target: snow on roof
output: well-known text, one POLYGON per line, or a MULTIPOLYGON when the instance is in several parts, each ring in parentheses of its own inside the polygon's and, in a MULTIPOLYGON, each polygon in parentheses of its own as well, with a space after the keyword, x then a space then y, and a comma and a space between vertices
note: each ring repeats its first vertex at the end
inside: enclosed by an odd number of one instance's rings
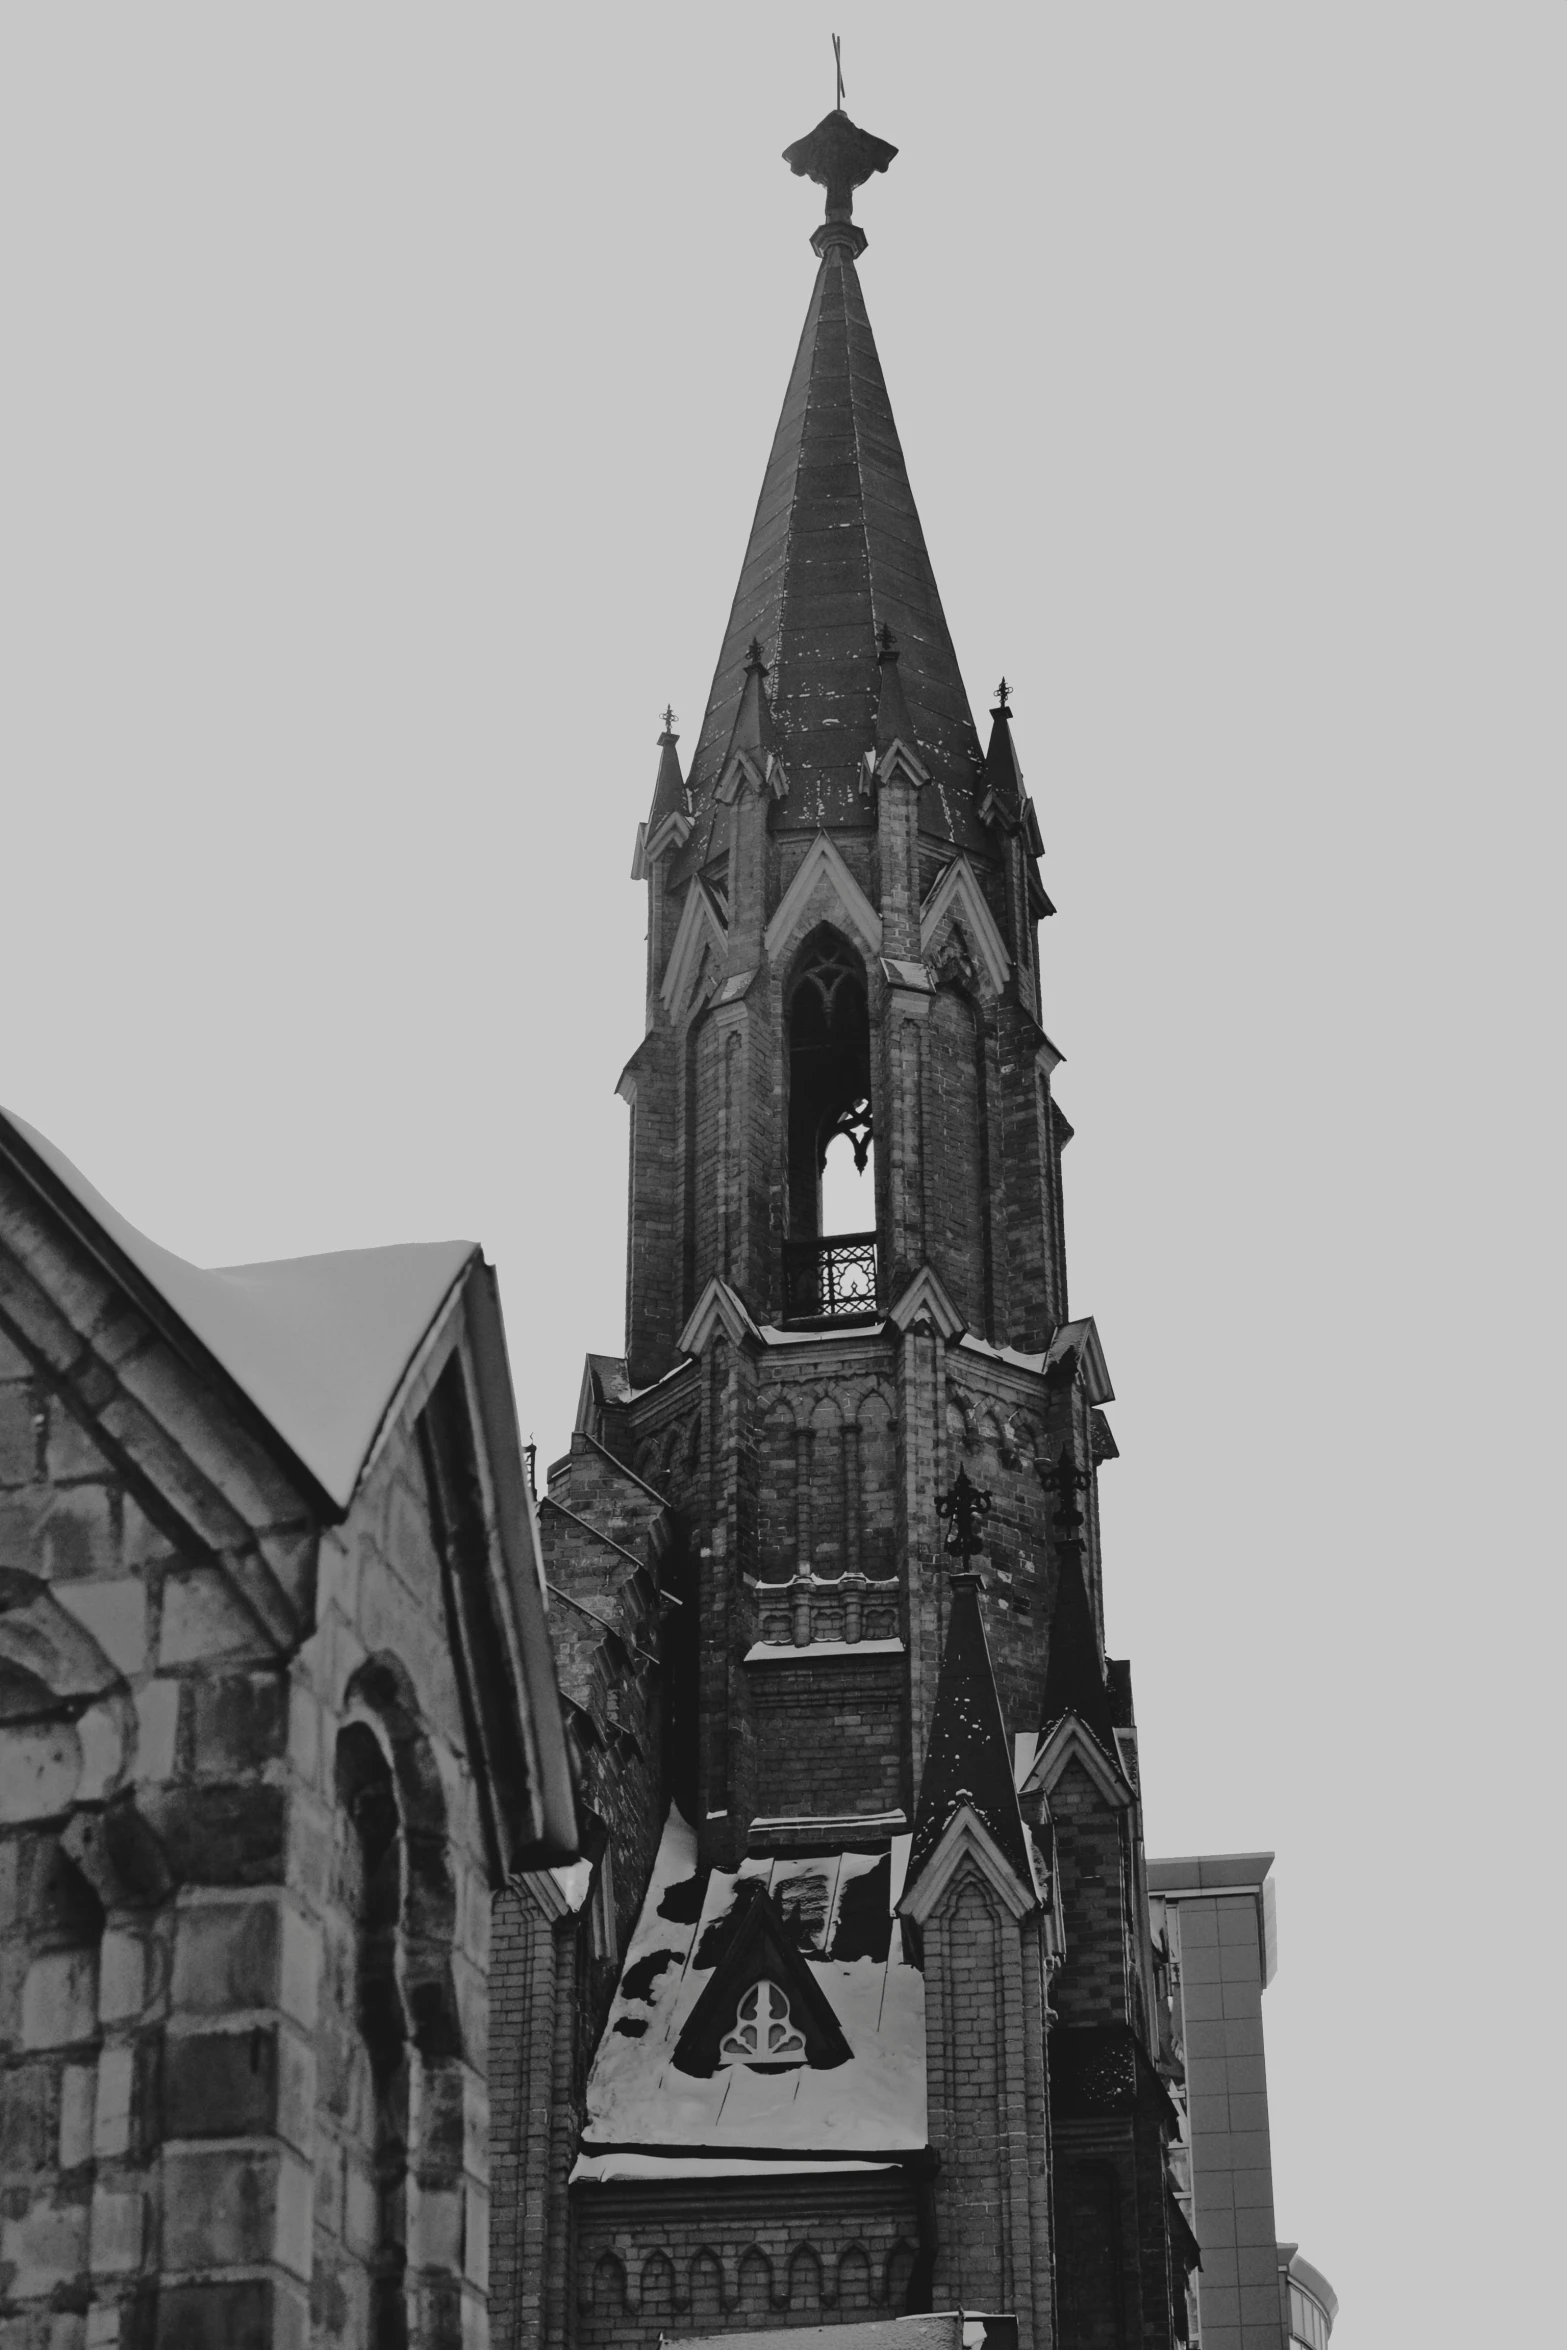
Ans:
POLYGON ((218 1362, 337 1505, 347 1509, 386 1415, 419 1347, 477 1252, 472 1242, 413 1243, 211 1270, 199 1269, 155 1243, 126 1221, 47 1138, 10 1113, 0 1113, 0 1127, 12 1130, 218 1362))
POLYGON ((910 1838, 896 1835, 879 1850, 847 1848, 804 1855, 752 1855, 733 1874, 714 1870, 704 1886, 698 1870, 695 1834, 673 1807, 590 2075, 582 2150, 585 2163, 613 2149, 714 2154, 729 2146, 748 2157, 810 2152, 852 2156, 919 2150, 927 2144, 923 1977, 905 1961, 894 1907, 902 1891, 910 1838), (843 2065, 765 2073, 734 2064, 704 2079, 673 2066, 674 2047, 717 1962, 740 1879, 762 1879, 797 1938, 816 1981, 832 2007, 853 2053, 843 2065), (884 1955, 837 1956, 866 1942, 884 1945, 884 1955))

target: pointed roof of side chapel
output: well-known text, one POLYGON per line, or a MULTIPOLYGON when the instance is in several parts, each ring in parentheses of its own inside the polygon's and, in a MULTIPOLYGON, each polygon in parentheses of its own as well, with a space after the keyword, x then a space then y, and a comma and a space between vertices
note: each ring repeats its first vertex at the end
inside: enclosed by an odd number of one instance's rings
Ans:
POLYGON ((979 1577, 959 1573, 951 1578, 952 1600, 911 1847, 908 1881, 912 1886, 937 1847, 951 1819, 964 1804, 974 1811, 1025 1887, 1034 1887, 1026 1836, 1015 1786, 1011 1743, 1005 1727, 979 1605, 979 1577))
POLYGON ((1109 1694, 1080 1558, 1073 1545, 1063 1545, 1057 1598, 1051 1626, 1042 1712, 1042 1728, 1047 1732, 1069 1712, 1077 1716, 1112 1759, 1116 1752, 1109 1694))
POLYGON ((871 820, 861 788, 864 755, 875 745, 884 674, 877 655, 881 628, 894 630, 899 655, 896 684, 908 714, 912 748, 932 776, 922 794, 921 829, 958 847, 989 854, 991 843, 978 814, 984 760, 930 562, 855 265, 866 240, 850 219, 852 187, 886 165, 896 150, 864 134, 839 109, 786 154, 794 169, 828 188, 828 218, 812 238, 820 262, 688 780, 696 831, 686 853, 687 870, 703 865, 726 845, 727 815, 714 798, 732 745, 754 640, 766 662, 774 747, 784 763, 789 789, 772 816, 774 830, 862 827, 871 820))

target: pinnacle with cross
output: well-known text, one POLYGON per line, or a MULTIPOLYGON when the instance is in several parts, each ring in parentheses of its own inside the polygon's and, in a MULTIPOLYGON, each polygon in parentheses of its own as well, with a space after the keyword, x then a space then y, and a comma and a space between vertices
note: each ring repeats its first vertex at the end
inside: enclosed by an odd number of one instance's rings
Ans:
POLYGON ((673 711, 672 706, 666 704, 666 708, 661 715, 665 733, 672 735, 677 722, 677 714, 673 711))

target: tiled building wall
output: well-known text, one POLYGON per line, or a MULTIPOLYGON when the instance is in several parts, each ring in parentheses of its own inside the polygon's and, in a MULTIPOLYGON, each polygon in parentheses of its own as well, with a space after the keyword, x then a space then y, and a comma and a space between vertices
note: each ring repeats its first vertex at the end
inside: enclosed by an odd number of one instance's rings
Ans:
POLYGON ((1281 2338, 1276 2240, 1262 2017, 1262 1968, 1256 1899, 1249 1893, 1226 1896, 1185 1896, 1178 1903, 1185 2060, 1192 2140, 1195 2228, 1202 2254, 1199 2290, 1203 2350, 1279 2350, 1281 2338))

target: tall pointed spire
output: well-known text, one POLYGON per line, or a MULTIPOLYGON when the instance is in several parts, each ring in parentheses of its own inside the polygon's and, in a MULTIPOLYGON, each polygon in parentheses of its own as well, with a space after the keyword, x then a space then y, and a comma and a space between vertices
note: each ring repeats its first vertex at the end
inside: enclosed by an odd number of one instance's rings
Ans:
POLYGON ((675 720, 672 707, 665 707, 663 730, 658 739, 660 757, 650 815, 648 821, 650 832, 669 814, 687 814, 687 795, 678 755, 679 736, 674 731, 675 720))
POLYGON ((1069 1712, 1075 1714, 1112 1758, 1115 1750, 1112 1716, 1097 1636, 1085 1586, 1079 1546, 1069 1540, 1062 1543, 1058 1591, 1050 1630, 1048 1658, 1042 1706, 1042 1727, 1047 1731, 1069 1712))
POLYGON ((877 634, 890 625, 899 647, 898 686, 907 708, 911 748, 931 774, 920 807, 920 830, 983 856, 995 851, 978 812, 983 762, 978 736, 938 593, 855 267, 864 238, 850 218, 853 190, 889 163, 896 150, 835 111, 786 153, 793 169, 827 188, 827 217, 814 240, 821 259, 689 777, 696 832, 686 860, 704 864, 726 846, 726 817, 713 798, 728 757, 754 639, 768 663, 772 722, 791 787, 771 820, 774 831, 865 826, 872 820, 861 788, 864 754, 874 747, 882 683, 877 634))
POLYGON ((1027 1889, 1034 1884, 1013 1774, 1012 1759, 979 1606, 980 1577, 970 1572, 951 1576, 952 1601, 911 1847, 908 1880, 912 1886, 960 1806, 970 1806, 1027 1889))

